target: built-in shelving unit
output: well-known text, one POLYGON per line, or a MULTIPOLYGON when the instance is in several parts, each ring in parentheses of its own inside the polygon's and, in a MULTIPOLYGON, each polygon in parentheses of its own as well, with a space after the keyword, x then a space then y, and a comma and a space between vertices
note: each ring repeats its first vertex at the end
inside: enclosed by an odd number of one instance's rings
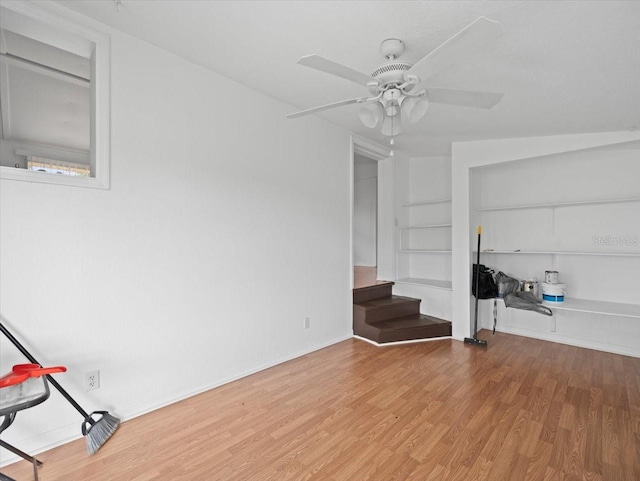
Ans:
POLYGON ((554 255, 577 256, 602 256, 625 257, 640 257, 640 252, 599 252, 593 251, 589 252, 583 251, 542 251, 520 250, 482 250, 480 254, 502 254, 525 255, 554 255))
POLYGON ((616 316, 636 318, 640 319, 640 305, 581 299, 566 298, 564 302, 558 303, 544 302, 541 304, 552 309, 561 310, 616 316))
MULTIPOLYGON (((640 217, 638 213, 640 198, 640 186, 637 182, 639 170, 637 152, 621 150, 605 153, 590 151, 482 167, 471 173, 471 230, 479 224, 483 227, 481 254, 483 264, 520 280, 543 279, 545 270, 558 270, 561 282, 566 284, 566 296, 563 302, 541 302, 553 312, 550 323, 542 322, 545 316, 514 308, 498 310, 498 330, 546 339, 640 356, 640 286, 640 217)), ((494 318, 487 303, 483 303, 484 320, 491 324, 494 318)), ((474 242, 469 246, 475 260, 474 242)))
POLYGON ((440 280, 419 278, 402 278, 395 281, 397 283, 409 284, 413 285, 422 286, 439 289, 448 290, 450 291, 452 287, 451 281, 440 280))
POLYGON ((439 204, 448 203, 449 203, 453 200, 450 198, 445 198, 447 199, 427 200, 429 201, 411 202, 403 204, 402 203, 402 207, 411 207, 422 206, 439 204))
POLYGON ((491 207, 481 207, 475 210, 479 212, 501 211, 508 210, 521 210, 547 208, 555 208, 581 206, 598 205, 620 203, 639 202, 640 198, 632 197, 634 198, 624 198, 595 200, 588 200, 568 202, 537 203, 518 205, 497 206, 491 207))
POLYGON ((452 227, 452 224, 432 224, 430 225, 426 225, 404 226, 398 226, 398 229, 402 230, 411 229, 426 229, 445 228, 452 227))
POLYGON ((418 298, 422 299, 421 308, 423 313, 448 320, 452 320, 451 260, 452 256, 451 243, 452 230, 451 213, 451 160, 447 157, 409 159, 404 163, 398 162, 396 173, 396 213, 395 246, 396 264, 394 294, 418 298))
POLYGON ((432 254, 443 254, 449 253, 453 252, 450 250, 445 250, 427 249, 400 249, 396 252, 401 253, 411 253, 432 254))
POLYGON ((640 304, 635 304, 621 303, 595 300, 571 298, 565 298, 564 302, 550 302, 544 301, 540 304, 553 310, 579 312, 593 314, 624 317, 640 319, 640 304))

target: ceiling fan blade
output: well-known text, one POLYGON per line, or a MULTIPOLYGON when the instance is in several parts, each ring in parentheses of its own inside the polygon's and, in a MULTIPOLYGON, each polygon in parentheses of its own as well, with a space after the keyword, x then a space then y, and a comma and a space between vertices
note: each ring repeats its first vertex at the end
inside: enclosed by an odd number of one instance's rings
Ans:
POLYGON ((369 75, 362 73, 351 68, 316 55, 312 54, 313 55, 303 56, 298 62, 299 64, 319 70, 354 82, 366 86, 372 82, 378 83, 377 80, 369 75))
POLYGON ((452 64, 471 58, 471 56, 494 40, 502 36, 503 32, 498 22, 481 17, 469 25, 439 46, 415 64, 406 74, 416 75, 421 83, 444 70, 452 64))
POLYGON ((365 97, 357 98, 345 100, 308 109, 290 114, 286 115, 287 118, 292 119, 300 117, 306 115, 342 106, 366 101, 371 99, 365 97))
POLYGON ((426 88, 427 98, 431 103, 437 103, 457 105, 461 106, 485 109, 490 109, 502 100, 504 94, 500 93, 457 90, 454 89, 426 88))

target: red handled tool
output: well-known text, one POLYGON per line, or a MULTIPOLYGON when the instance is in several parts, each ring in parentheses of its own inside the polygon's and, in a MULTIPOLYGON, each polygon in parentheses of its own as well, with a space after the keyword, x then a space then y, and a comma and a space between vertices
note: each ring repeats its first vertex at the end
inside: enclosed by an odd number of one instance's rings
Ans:
MULTIPOLYGON (((82 433, 86 440, 87 450, 90 454, 95 454, 100 448, 113 434, 120 424, 120 420, 105 411, 96 411, 88 414, 50 374, 44 373, 47 379, 63 396, 84 418, 81 428, 82 433), (98 420, 93 418, 98 416, 98 420)), ((25 347, 17 340, 5 326, 0 321, 0 330, 7 338, 31 363, 40 365, 33 355, 27 351, 25 347)))
POLYGON ((13 366, 12 372, 9 373, 0 378, 0 388, 2 388, 21 383, 32 377, 38 377, 49 374, 62 372, 66 372, 66 366, 42 367, 37 364, 19 364, 13 366))

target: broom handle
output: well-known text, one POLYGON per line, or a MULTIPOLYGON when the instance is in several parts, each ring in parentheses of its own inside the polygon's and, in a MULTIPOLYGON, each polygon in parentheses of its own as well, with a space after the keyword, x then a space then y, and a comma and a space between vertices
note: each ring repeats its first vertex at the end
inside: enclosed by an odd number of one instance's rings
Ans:
MULTIPOLYGON (((87 412, 83 410, 81 406, 66 392, 50 374, 47 374, 46 377, 51 384, 65 397, 82 416, 90 422, 94 421, 89 416, 87 412)), ((2 332, 30 362, 42 366, 26 349, 7 329, 0 321, 0 329, 2 332)))
POLYGON ((481 235, 482 229, 480 225, 478 227, 478 235, 477 256, 476 267, 475 290, 476 294, 475 299, 475 308, 474 331, 474 339, 477 339, 477 332, 478 310, 479 285, 480 269, 480 255, 481 235))

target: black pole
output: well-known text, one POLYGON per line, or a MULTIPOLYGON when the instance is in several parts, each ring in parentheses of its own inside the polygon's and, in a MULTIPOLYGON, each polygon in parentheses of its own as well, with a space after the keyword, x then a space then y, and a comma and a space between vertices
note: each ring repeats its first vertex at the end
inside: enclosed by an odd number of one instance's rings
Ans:
POLYGON ((476 270, 474 282, 475 286, 475 304, 474 327, 473 338, 464 338, 464 343, 469 344, 477 345, 487 347, 487 341, 478 339, 477 336, 478 309, 479 305, 479 299, 478 297, 479 293, 480 263, 480 259, 481 237, 482 229, 480 225, 478 227, 477 257, 476 264, 476 270))
MULTIPOLYGON (((30 362, 42 366, 26 349, 7 329, 0 321, 0 330, 30 362)), ((76 410, 86 418, 89 417, 88 413, 65 391, 51 375, 47 374, 46 377, 49 382, 57 389, 76 410)))
POLYGON ((476 296, 475 297, 475 305, 474 328, 474 339, 477 339, 477 327, 479 299, 478 300, 479 289, 480 267, 479 269, 480 261, 481 235, 481 228, 479 225, 478 231, 477 254, 476 266, 475 287, 476 296))

